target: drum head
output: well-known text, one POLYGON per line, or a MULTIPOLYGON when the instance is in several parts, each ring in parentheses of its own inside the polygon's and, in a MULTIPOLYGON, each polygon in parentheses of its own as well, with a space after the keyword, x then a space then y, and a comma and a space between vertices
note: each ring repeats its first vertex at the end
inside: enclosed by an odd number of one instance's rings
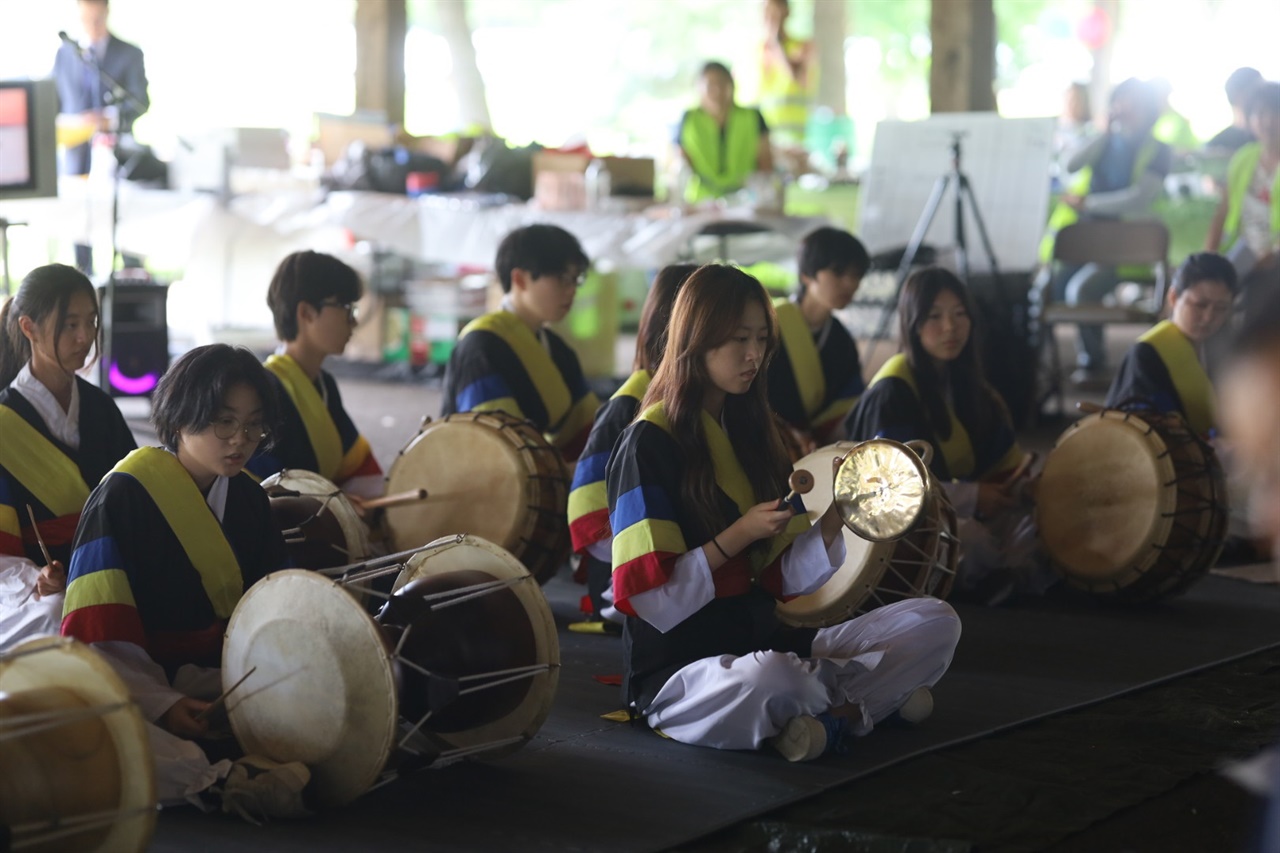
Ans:
POLYGON ((834 499, 844 523, 862 537, 873 542, 884 542, 899 538, 910 531, 920 516, 929 488, 929 474, 919 456, 903 444, 885 439, 875 439, 855 444, 847 453, 835 476, 834 499))
POLYGON ((340 805, 355 799, 372 785, 386 765, 396 735, 397 700, 391 659, 378 626, 341 584, 305 569, 272 573, 249 589, 233 612, 227 630, 222 659, 223 686, 228 688, 252 669, 253 673, 227 700, 227 711, 234 733, 245 752, 281 761, 300 761, 310 767, 315 798, 323 805, 340 805))
MULTIPOLYGON (((550 711, 558 682, 559 650, 555 621, 538 581, 508 552, 476 536, 458 536, 441 539, 410 559, 398 577, 393 591, 397 593, 414 583, 445 582, 454 589, 463 588, 448 582, 453 579, 466 582, 517 581, 491 596, 514 598, 510 603, 520 611, 509 625, 488 623, 466 624, 465 608, 489 595, 457 606, 462 622, 444 623, 428 635, 441 638, 443 647, 431 660, 444 668, 452 661, 463 675, 479 661, 505 660, 510 652, 521 658, 514 665, 548 665, 548 670, 465 698, 480 704, 460 721, 446 708, 420 729, 441 751, 473 748, 497 742, 519 739, 503 748, 484 751, 484 758, 515 751, 536 734, 550 711), (515 642, 531 644, 529 648, 509 648, 515 642), (508 646, 498 650, 496 660, 491 647, 508 646)), ((413 700, 406 696, 402 704, 408 706, 413 700)))
MULTIPOLYGON (((883 575, 895 548, 895 543, 875 543, 861 537, 846 525, 842 529, 847 554, 845 562, 829 580, 815 592, 777 605, 777 613, 784 622, 795 626, 820 627, 834 625, 851 617, 868 597, 883 575)), ((853 442, 840 442, 816 450, 795 463, 795 469, 809 471, 814 479, 813 489, 803 497, 810 521, 814 524, 833 502, 834 460, 849 453, 857 444, 853 442)))
POLYGON ((289 552, 298 568, 323 569, 359 562, 367 558, 370 552, 367 526, 338 486, 316 473, 299 469, 285 469, 263 480, 261 485, 271 497, 272 513, 282 530, 302 526, 299 537, 308 541, 289 545, 289 552), (290 491, 297 493, 297 497, 289 496, 290 491))
POLYGON ((442 537, 458 534, 474 534, 511 551, 518 551, 532 502, 526 488, 527 477, 535 473, 521 456, 518 446, 491 425, 475 419, 463 418, 430 422, 395 459, 387 475, 387 494, 419 488, 428 489, 428 498, 415 504, 386 508, 386 520, 395 548, 401 551, 417 548, 442 537))
POLYGON ((1082 419, 1064 432, 1047 458, 1037 490, 1036 523, 1047 554, 1064 574, 1087 585, 1113 585, 1117 588, 1135 580, 1159 553, 1151 545, 1165 541, 1173 520, 1163 515, 1173 508, 1177 490, 1174 467, 1161 437, 1142 419, 1109 410, 1082 419))
POLYGON ((32 849, 124 851, 145 851, 154 832, 156 817, 153 761, 146 726, 126 687, 108 663, 88 646, 66 638, 46 637, 23 643, 0 656, 0 697, 18 713, 63 712, 123 705, 119 708, 30 735, 14 734, 2 712, 0 718, 0 825, 36 824, 41 827, 28 834, 15 832, 11 842, 18 846, 55 829, 53 822, 99 812, 120 812, 120 816, 107 827, 87 830, 32 849))

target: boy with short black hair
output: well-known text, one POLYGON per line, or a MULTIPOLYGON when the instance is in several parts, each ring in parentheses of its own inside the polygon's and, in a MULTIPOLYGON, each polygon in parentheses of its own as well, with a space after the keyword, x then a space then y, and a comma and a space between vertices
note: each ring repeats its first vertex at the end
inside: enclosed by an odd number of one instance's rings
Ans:
POLYGON ((795 294, 789 299, 774 300, 782 344, 769 367, 768 382, 769 399, 773 410, 809 443, 823 444, 839 439, 840 425, 865 388, 857 347, 847 328, 833 314, 849 304, 872 263, 864 245, 852 233, 831 227, 820 227, 803 238, 798 256, 799 278, 795 294))
POLYGON ((263 479, 283 469, 300 469, 314 472, 333 482, 356 501, 383 493, 383 473, 368 443, 346 412, 334 377, 321 367, 326 356, 342 354, 357 321, 355 307, 364 290, 357 272, 335 256, 309 251, 291 253, 277 267, 268 290, 267 303, 271 309, 278 338, 283 342, 283 351, 269 356, 265 364, 276 388, 282 412, 280 428, 273 448, 259 450, 246 467, 254 475, 263 479))
POLYGON ((501 309, 478 318, 463 328, 446 370, 442 413, 498 410, 531 421, 570 462, 577 459, 590 431, 599 401, 586 382, 576 354, 563 339, 546 327, 566 317, 590 262, 574 235, 554 225, 536 224, 508 233, 497 250, 495 266, 504 294, 501 309))

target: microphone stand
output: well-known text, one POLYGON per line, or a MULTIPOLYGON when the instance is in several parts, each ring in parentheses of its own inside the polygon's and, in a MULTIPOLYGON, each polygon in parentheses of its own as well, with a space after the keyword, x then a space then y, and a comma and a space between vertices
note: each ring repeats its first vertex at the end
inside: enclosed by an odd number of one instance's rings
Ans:
POLYGON ((118 107, 111 148, 113 173, 110 236, 112 255, 110 271, 106 281, 101 315, 103 319, 102 349, 99 368, 100 378, 99 385, 110 394, 110 373, 113 344, 114 307, 117 266, 121 256, 118 244, 119 202, 121 174, 132 170, 141 154, 141 149, 133 153, 124 165, 119 163, 120 143, 126 116, 131 113, 135 119, 146 111, 146 105, 103 68, 91 51, 84 48, 60 32, 64 41, 73 46, 82 62, 94 70, 98 76, 104 95, 104 103, 109 97, 112 105, 118 107))

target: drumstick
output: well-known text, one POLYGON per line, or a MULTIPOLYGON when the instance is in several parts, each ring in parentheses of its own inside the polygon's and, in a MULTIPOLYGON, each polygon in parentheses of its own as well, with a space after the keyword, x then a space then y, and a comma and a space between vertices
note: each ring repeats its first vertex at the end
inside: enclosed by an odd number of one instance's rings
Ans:
POLYGON ((813 475, 809 471, 802 469, 796 469, 789 477, 788 484, 791 490, 787 496, 779 502, 777 509, 784 510, 796 496, 806 494, 811 491, 814 485, 813 475))
POLYGON ((1025 475, 1037 457, 1037 453, 1031 452, 1025 454, 1017 466, 1005 480, 1007 484, 1013 483, 1025 475))
MULTIPOLYGON (((53 563, 52 559, 40 533, 33 510, 30 504, 26 504, 26 508, 36 540, 47 566, 53 563)), ((38 589, 38 580, 37 584, 23 597, 18 606, 24 605, 38 589)))
POLYGON ((203 710, 196 714, 194 719, 197 721, 202 721, 221 705, 225 703, 225 701, 229 694, 239 687, 246 679, 256 671, 256 665, 247 672, 234 684, 229 688, 224 691, 217 697, 203 710))
POLYGON ((47 565, 51 565, 53 561, 39 530, 35 516, 31 505, 27 503, 26 508, 37 543, 47 565))
POLYGON ((393 506, 426 500, 428 496, 428 491, 422 488, 384 496, 362 501, 363 508, 370 509, 393 506))
POLYGON ((1101 412, 1105 410, 1105 407, 1096 403, 1088 401, 1081 401, 1077 403, 1077 410, 1087 414, 1093 414, 1101 412))

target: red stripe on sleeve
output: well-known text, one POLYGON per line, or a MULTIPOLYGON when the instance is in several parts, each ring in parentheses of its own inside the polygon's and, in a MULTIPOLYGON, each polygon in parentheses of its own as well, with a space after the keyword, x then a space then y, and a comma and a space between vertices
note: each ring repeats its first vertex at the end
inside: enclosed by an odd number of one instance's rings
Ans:
POLYGON ((61 625, 61 635, 73 637, 86 643, 110 641, 122 641, 134 643, 142 647, 147 648, 146 636, 136 608, 125 604, 106 604, 78 608, 65 616, 61 625))
POLYGON ((586 514, 570 522, 570 530, 573 550, 577 553, 584 554, 588 546, 608 538, 611 534, 608 509, 602 508, 586 514))

